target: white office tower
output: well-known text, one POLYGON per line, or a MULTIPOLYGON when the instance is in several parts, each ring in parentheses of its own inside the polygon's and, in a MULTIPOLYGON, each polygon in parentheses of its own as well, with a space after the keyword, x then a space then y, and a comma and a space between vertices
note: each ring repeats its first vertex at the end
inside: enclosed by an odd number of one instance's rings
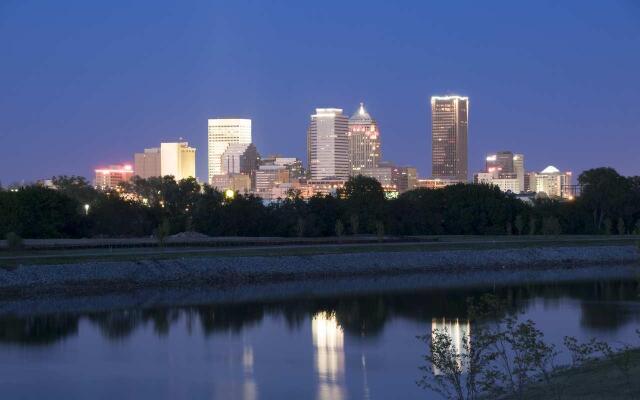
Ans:
POLYGON ((224 173, 222 169, 222 156, 229 145, 234 143, 245 144, 250 144, 252 141, 252 128, 250 119, 233 118, 217 118, 208 120, 208 181, 211 182, 214 175, 220 175, 224 173))
POLYGON ((176 143, 161 143, 160 152, 161 159, 160 162, 160 170, 161 176, 165 176, 169 175, 174 176, 175 180, 177 181, 191 177, 196 178, 195 165, 195 159, 196 149, 188 146, 188 142, 178 142, 176 143))
POLYGON ((350 172, 348 126, 348 118, 342 114, 343 110, 335 108, 317 108, 315 114, 311 115, 311 120, 307 134, 307 152, 309 167, 309 172, 311 180, 318 180, 334 178, 343 179, 348 179, 350 172))

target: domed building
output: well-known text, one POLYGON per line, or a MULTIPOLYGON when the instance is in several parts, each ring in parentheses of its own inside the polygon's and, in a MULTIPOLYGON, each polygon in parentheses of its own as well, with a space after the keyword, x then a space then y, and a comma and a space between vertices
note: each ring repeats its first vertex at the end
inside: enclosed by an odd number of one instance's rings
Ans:
POLYGON ((550 165, 536 175, 536 192, 539 194, 543 193, 550 197, 560 198, 565 197, 572 197, 568 192, 571 183, 571 179, 572 173, 569 171, 563 173, 559 169, 554 166, 550 165))
POLYGON ((380 139, 380 134, 378 126, 376 122, 370 115, 365 108, 362 102, 357 110, 350 118, 348 124, 349 152, 350 166, 352 175, 357 175, 363 168, 373 168, 377 167, 381 158, 380 139))

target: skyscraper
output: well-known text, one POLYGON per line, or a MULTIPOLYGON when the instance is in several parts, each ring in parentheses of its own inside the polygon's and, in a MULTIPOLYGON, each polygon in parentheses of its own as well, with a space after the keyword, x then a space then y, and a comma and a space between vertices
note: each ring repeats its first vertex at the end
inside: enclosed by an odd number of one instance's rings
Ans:
POLYGON ((349 150, 349 157, 351 172, 352 175, 356 175, 364 168, 377 168, 381 155, 379 129, 377 123, 369 114, 366 110, 363 103, 360 103, 360 107, 350 118, 348 124, 349 150))
POLYGON ((233 143, 228 145, 227 149, 222 156, 222 174, 246 174, 251 175, 258 169, 258 153, 254 144, 249 144, 233 143))
POLYGON ((311 120, 307 134, 307 152, 310 177, 314 180, 333 178, 344 179, 348 179, 350 170, 349 159, 349 139, 347 135, 348 129, 348 118, 342 114, 343 110, 335 108, 317 108, 316 113, 311 116, 311 120))
POLYGON ((454 96, 432 96, 431 101, 432 125, 432 177, 440 179, 453 179, 463 181, 467 181, 468 169, 467 150, 468 116, 469 101, 468 97, 454 96))
POLYGON ((223 174, 222 167, 222 156, 229 144, 233 143, 250 144, 252 140, 251 120, 238 118, 222 118, 218 119, 208 119, 208 181, 211 182, 213 176, 223 174))

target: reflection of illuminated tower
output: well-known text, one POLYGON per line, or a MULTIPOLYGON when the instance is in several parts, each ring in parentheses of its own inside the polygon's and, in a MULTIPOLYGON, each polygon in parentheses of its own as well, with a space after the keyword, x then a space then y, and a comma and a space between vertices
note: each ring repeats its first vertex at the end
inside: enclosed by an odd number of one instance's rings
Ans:
MULTIPOLYGON (((449 334, 452 340, 452 344, 458 356, 458 361, 460 364, 462 355, 466 355, 468 350, 470 347, 470 325, 469 321, 461 323, 458 319, 452 319, 448 320, 444 318, 440 319, 432 318, 432 335, 436 330, 443 331, 449 334), (466 347, 464 342, 466 339, 466 347)), ((439 374, 438 370, 434 365, 433 369, 435 374, 439 374)), ((466 365, 461 366, 466 369, 466 365)))
POLYGON ((316 371, 318 375, 318 390, 317 397, 319 400, 330 399, 335 399, 339 400, 344 398, 345 394, 343 386, 344 370, 344 334, 342 329, 337 323, 335 315, 325 312, 320 312, 312 317, 312 336, 315 353, 316 371))

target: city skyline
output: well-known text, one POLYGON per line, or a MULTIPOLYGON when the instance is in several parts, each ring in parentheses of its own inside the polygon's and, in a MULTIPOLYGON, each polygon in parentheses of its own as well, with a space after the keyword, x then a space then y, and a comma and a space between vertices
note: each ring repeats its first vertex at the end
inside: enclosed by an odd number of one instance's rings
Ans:
POLYGON ((8 56, 0 67, 0 105, 4 113, 0 123, 0 180, 5 185, 22 180, 31 181, 59 174, 90 176, 96 164, 130 162, 130 149, 143 149, 161 141, 171 142, 182 136, 200 151, 196 175, 205 180, 207 139, 202 135, 206 119, 221 115, 243 115, 254 120, 254 142, 261 152, 304 156, 308 113, 316 107, 335 106, 350 110, 363 100, 382 128, 385 158, 416 166, 421 176, 430 175, 428 100, 432 94, 460 94, 474 99, 469 136, 469 172, 482 169, 484 154, 504 147, 526 153, 531 170, 541 170, 550 163, 577 172, 598 165, 610 165, 626 175, 640 174, 633 150, 640 146, 640 118, 633 104, 640 85, 635 75, 640 66, 640 54, 635 50, 640 32, 638 5, 628 1, 612 1, 605 7, 575 1, 530 7, 514 4, 477 8, 464 3, 399 5, 371 3, 364 9, 356 4, 341 5, 345 13, 329 18, 329 6, 292 7, 238 2, 219 9, 205 4, 169 10, 169 3, 159 1, 151 14, 143 4, 126 6, 126 13, 114 12, 114 5, 70 3, 63 12, 53 5, 5 3, 0 7, 0 34, 15 39, 1 43, 0 48, 8 56), (354 31, 350 15, 358 11, 364 28, 354 31), (454 34, 444 21, 454 12, 459 17, 454 34), (233 15, 245 16, 232 25, 233 15), (385 20, 384 30, 375 22, 385 20))

